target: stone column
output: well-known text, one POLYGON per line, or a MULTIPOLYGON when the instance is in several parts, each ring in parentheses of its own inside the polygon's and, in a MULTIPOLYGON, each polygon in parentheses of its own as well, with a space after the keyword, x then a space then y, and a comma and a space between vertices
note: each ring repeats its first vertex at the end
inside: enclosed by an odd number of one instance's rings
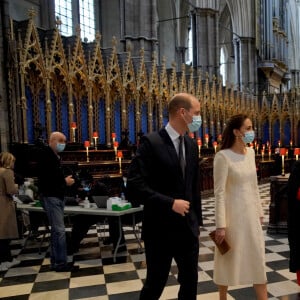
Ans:
POLYGON ((194 66, 200 68, 204 73, 208 72, 210 79, 214 75, 219 76, 220 51, 218 41, 218 11, 210 8, 195 8, 192 13, 193 15, 192 19, 193 41, 194 50, 193 57, 194 66))
POLYGON ((255 44, 255 39, 247 37, 241 37, 236 39, 234 45, 235 49, 236 77, 236 85, 239 90, 252 94, 256 94, 257 84, 257 66, 255 44))
POLYGON ((122 6, 124 10, 122 22, 121 27, 121 41, 124 45, 124 50, 128 49, 128 44, 132 50, 132 56, 139 56, 139 52, 142 47, 144 50, 145 60, 151 60, 152 54, 156 49, 157 37, 157 17, 156 0, 123 0, 122 6))
POLYGON ((8 99, 8 93, 6 80, 8 77, 7 68, 6 70, 7 64, 7 58, 6 51, 7 39, 10 31, 9 26, 9 1, 3 1, 0 5, 0 22, 3 26, 0 27, 0 151, 7 151, 9 142, 10 142, 9 137, 9 114, 8 105, 10 104, 11 106, 15 105, 16 99, 8 99))
POLYGON ((296 69, 290 71, 291 73, 291 88, 299 87, 300 85, 300 70, 296 69))

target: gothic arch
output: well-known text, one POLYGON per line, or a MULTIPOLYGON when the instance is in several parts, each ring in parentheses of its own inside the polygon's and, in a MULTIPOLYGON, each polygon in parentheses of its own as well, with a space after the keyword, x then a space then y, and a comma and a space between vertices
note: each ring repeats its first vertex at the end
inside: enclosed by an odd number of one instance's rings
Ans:
POLYGON ((234 82, 234 56, 233 39, 232 20, 229 8, 227 4, 225 4, 224 9, 220 12, 219 27, 219 41, 220 49, 223 49, 224 53, 224 63, 223 61, 224 66, 224 70, 226 81, 231 83, 234 82))
POLYGON ((234 32, 241 37, 254 37, 255 35, 255 25, 256 23, 254 19, 253 13, 255 10, 255 1, 251 0, 238 1, 232 0, 227 0, 227 4, 231 14, 233 23, 232 21, 233 32, 234 32))

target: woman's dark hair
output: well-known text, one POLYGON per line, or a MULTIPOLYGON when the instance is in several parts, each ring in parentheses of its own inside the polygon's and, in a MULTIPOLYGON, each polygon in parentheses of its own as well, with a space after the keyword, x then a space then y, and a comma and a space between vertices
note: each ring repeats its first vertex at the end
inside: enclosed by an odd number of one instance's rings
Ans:
POLYGON ((236 138, 233 132, 234 129, 238 129, 239 130, 242 126, 244 122, 248 117, 247 115, 243 114, 236 114, 238 115, 234 115, 228 120, 225 128, 222 135, 222 140, 221 150, 223 149, 227 149, 231 147, 233 145, 236 138))

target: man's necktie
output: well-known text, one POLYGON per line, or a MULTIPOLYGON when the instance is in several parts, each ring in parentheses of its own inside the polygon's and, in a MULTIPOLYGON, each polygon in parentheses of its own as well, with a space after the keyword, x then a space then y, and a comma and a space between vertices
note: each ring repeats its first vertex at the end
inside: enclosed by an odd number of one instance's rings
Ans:
POLYGON ((183 136, 180 135, 179 138, 179 145, 178 156, 180 165, 182 172, 184 178, 185 175, 185 165, 186 165, 183 153, 183 140, 184 140, 183 136))

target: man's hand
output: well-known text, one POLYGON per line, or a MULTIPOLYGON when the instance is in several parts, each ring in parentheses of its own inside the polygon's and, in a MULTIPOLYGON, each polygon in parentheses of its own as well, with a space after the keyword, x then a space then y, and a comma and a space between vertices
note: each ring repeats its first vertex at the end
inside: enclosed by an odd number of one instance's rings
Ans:
POLYGON ((182 199, 174 199, 173 206, 172 205, 172 210, 179 214, 181 214, 183 216, 189 212, 190 204, 190 202, 182 199))
POLYGON ((73 185, 75 181, 72 177, 72 175, 68 175, 70 176, 65 177, 66 185, 69 186, 73 185))

